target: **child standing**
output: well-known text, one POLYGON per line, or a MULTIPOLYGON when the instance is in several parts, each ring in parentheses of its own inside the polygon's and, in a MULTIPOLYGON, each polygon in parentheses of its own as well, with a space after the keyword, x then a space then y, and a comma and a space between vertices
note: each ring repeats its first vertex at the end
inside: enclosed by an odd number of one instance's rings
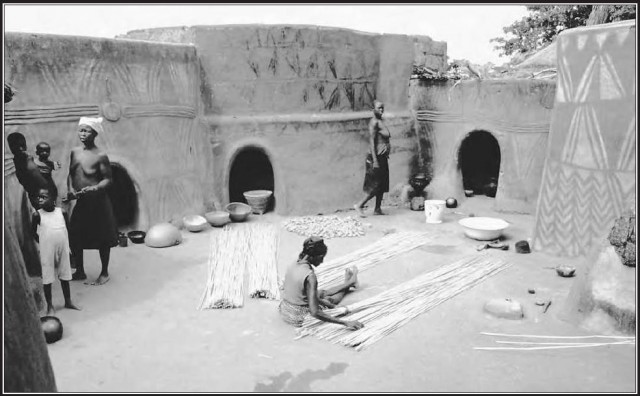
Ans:
POLYGON ((55 203, 58 195, 58 191, 52 176, 52 171, 61 168, 61 163, 52 161, 49 158, 51 151, 50 145, 45 142, 40 142, 36 147, 36 153, 37 157, 34 161, 38 167, 42 176, 46 179, 53 203, 55 203))
POLYGON ((69 281, 72 279, 68 233, 68 217, 66 211, 56 206, 48 190, 43 188, 38 195, 39 210, 32 215, 32 229, 35 240, 40 244, 40 254, 42 269, 43 288, 47 305, 47 315, 54 315, 55 311, 53 305, 51 287, 56 275, 60 280, 65 301, 65 307, 71 309, 82 310, 71 301, 69 281))

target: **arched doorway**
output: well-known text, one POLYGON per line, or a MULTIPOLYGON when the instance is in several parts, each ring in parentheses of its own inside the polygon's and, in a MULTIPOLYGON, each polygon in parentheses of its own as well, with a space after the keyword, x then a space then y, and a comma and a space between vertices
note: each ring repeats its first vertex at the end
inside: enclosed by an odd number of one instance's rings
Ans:
POLYGON ((458 160, 459 168, 462 174, 463 186, 465 190, 471 190, 477 195, 486 195, 495 198, 498 182, 501 158, 499 143, 491 133, 484 131, 472 131, 462 142, 459 151, 458 160))
POLYGON ((273 210, 275 206, 275 197, 273 168, 269 159, 265 151, 257 147, 245 147, 235 157, 231 165, 229 177, 229 196, 230 202, 246 202, 243 193, 252 190, 269 190, 274 192, 267 211, 273 210))
POLYGON ((112 161, 111 166, 113 183, 109 189, 109 195, 113 207, 117 225, 119 229, 126 229, 134 226, 138 219, 139 208, 138 203, 138 197, 136 191, 135 185, 129 174, 123 166, 112 161))

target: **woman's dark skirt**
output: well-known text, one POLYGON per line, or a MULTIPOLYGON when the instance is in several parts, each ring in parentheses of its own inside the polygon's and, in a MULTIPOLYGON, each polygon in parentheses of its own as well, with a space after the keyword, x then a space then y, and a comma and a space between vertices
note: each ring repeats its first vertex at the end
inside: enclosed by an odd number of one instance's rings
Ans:
POLYGON ((70 244, 72 249, 100 249, 110 247, 118 246, 118 233, 116 221, 111 203, 109 198, 104 192, 98 192, 93 194, 82 196, 78 200, 71 215, 69 227, 69 234, 70 244))
POLYGON ((389 175, 388 158, 385 156, 378 156, 379 168, 374 168, 371 154, 369 153, 366 158, 366 167, 363 191, 368 194, 374 193, 375 195, 389 191, 389 175))

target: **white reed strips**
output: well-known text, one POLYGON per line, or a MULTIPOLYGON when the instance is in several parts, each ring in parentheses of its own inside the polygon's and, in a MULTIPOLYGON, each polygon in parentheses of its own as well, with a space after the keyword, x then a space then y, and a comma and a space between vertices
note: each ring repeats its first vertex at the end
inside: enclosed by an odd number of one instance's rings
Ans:
MULTIPOLYGON (((501 344, 506 344, 529 345, 585 345, 602 344, 606 343, 586 342, 530 342, 524 341, 520 342, 516 341, 503 341, 497 340, 494 342, 501 344)), ((623 341, 610 342, 607 344, 617 344, 622 343, 635 344, 635 340, 627 340, 623 341)))
POLYGON ((524 335, 506 334, 498 333, 482 332, 479 334, 495 336, 512 337, 525 337, 534 338, 557 339, 572 339, 595 338, 602 338, 625 339, 631 339, 635 340, 636 336, 616 336, 600 335, 578 336, 559 336, 537 335, 524 335))
POLYGON ((235 224, 228 224, 219 232, 212 233, 210 241, 211 245, 208 266, 208 277, 206 289, 202 297, 199 309, 233 308, 242 307, 244 300, 244 272, 249 253, 249 245, 247 235, 247 229, 245 225, 235 224))
POLYGON ((288 231, 296 233, 303 236, 320 236, 326 239, 338 237, 350 237, 363 236, 365 233, 362 223, 356 218, 349 216, 343 218, 333 215, 329 216, 313 216, 295 217, 291 218, 284 223, 284 228, 288 231))
POLYGON ((596 347, 600 346, 621 345, 635 345, 635 342, 625 341, 618 341, 620 342, 600 343, 579 343, 563 345, 553 346, 527 347, 474 347, 474 349, 479 350, 537 350, 558 349, 577 348, 596 347))
POLYGON ((430 241, 431 240, 427 237, 428 233, 420 232, 397 232, 399 233, 388 234, 373 244, 367 246, 335 259, 324 262, 316 269, 318 280, 318 288, 324 289, 339 285, 344 282, 344 270, 349 267, 356 266, 359 272, 366 270, 378 263, 382 261, 411 250, 430 241))
POLYGON ((621 341, 607 342, 543 342, 521 341, 507 341, 495 340, 495 343, 504 344, 530 345, 527 347, 475 347, 472 349, 481 350, 540 350, 553 349, 580 348, 613 345, 635 345, 635 336, 611 336, 601 335, 579 336, 557 336, 535 335, 521 335, 481 332, 480 334, 485 335, 505 337, 513 337, 541 339, 576 339, 605 338, 616 339, 621 341))
POLYGON ((300 338, 307 335, 311 335, 360 350, 369 346, 401 327, 412 319, 507 268, 511 264, 485 255, 463 259, 424 274, 378 295, 352 305, 326 311, 330 314, 343 316, 348 320, 358 320, 366 326, 358 331, 347 330, 344 326, 320 321, 312 317, 307 318, 298 333, 300 338))
POLYGON ((248 289, 250 297, 255 298, 264 298, 276 300, 280 300, 280 295, 278 283, 277 268, 278 229, 275 225, 266 223, 252 223, 250 241, 250 250, 249 258, 247 262, 247 270, 249 274, 248 285, 248 289))

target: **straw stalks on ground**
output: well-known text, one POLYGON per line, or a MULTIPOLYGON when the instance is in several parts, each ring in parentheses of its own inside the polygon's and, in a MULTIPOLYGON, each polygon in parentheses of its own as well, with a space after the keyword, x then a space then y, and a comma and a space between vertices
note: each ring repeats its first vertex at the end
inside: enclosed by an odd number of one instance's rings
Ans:
POLYGON ((248 284, 248 289, 250 297, 255 298, 264 298, 276 300, 280 300, 280 294, 278 285, 277 266, 278 229, 273 224, 256 224, 251 228, 250 247, 250 255, 247 265, 247 270, 249 275, 248 284))
POLYGON ((528 338, 541 339, 580 339, 607 338, 617 340, 613 342, 544 342, 522 341, 509 341, 495 340, 496 343, 503 344, 528 345, 527 347, 473 347, 477 350, 541 350, 556 349, 579 348, 594 347, 616 345, 635 345, 635 336, 612 336, 600 335, 578 336, 559 336, 537 335, 519 335, 481 332, 484 335, 506 337, 528 338))
POLYGON ((336 316, 340 316, 347 320, 358 320, 366 326, 358 331, 352 331, 341 325, 320 321, 312 317, 307 318, 298 333, 298 338, 310 335, 354 348, 359 351, 373 344, 404 325, 414 318, 507 268, 511 264, 501 260, 485 255, 463 259, 424 274, 368 299, 347 306, 328 310, 327 313, 336 316))
POLYGON ((220 232, 212 233, 210 240, 210 251, 208 263, 208 269, 207 284, 200 303, 199 309, 233 308, 242 307, 244 300, 243 296, 244 292, 244 273, 249 251, 249 245, 246 240, 246 229, 240 225, 228 224, 220 232))
POLYGON ((430 241, 431 240, 427 237, 428 233, 418 232, 400 232, 385 236, 373 244, 367 246, 335 259, 323 262, 316 270, 318 280, 318 289, 325 289, 342 284, 344 281, 344 273, 345 269, 352 266, 356 266, 359 272, 369 269, 378 263, 400 254, 407 252, 430 241))

